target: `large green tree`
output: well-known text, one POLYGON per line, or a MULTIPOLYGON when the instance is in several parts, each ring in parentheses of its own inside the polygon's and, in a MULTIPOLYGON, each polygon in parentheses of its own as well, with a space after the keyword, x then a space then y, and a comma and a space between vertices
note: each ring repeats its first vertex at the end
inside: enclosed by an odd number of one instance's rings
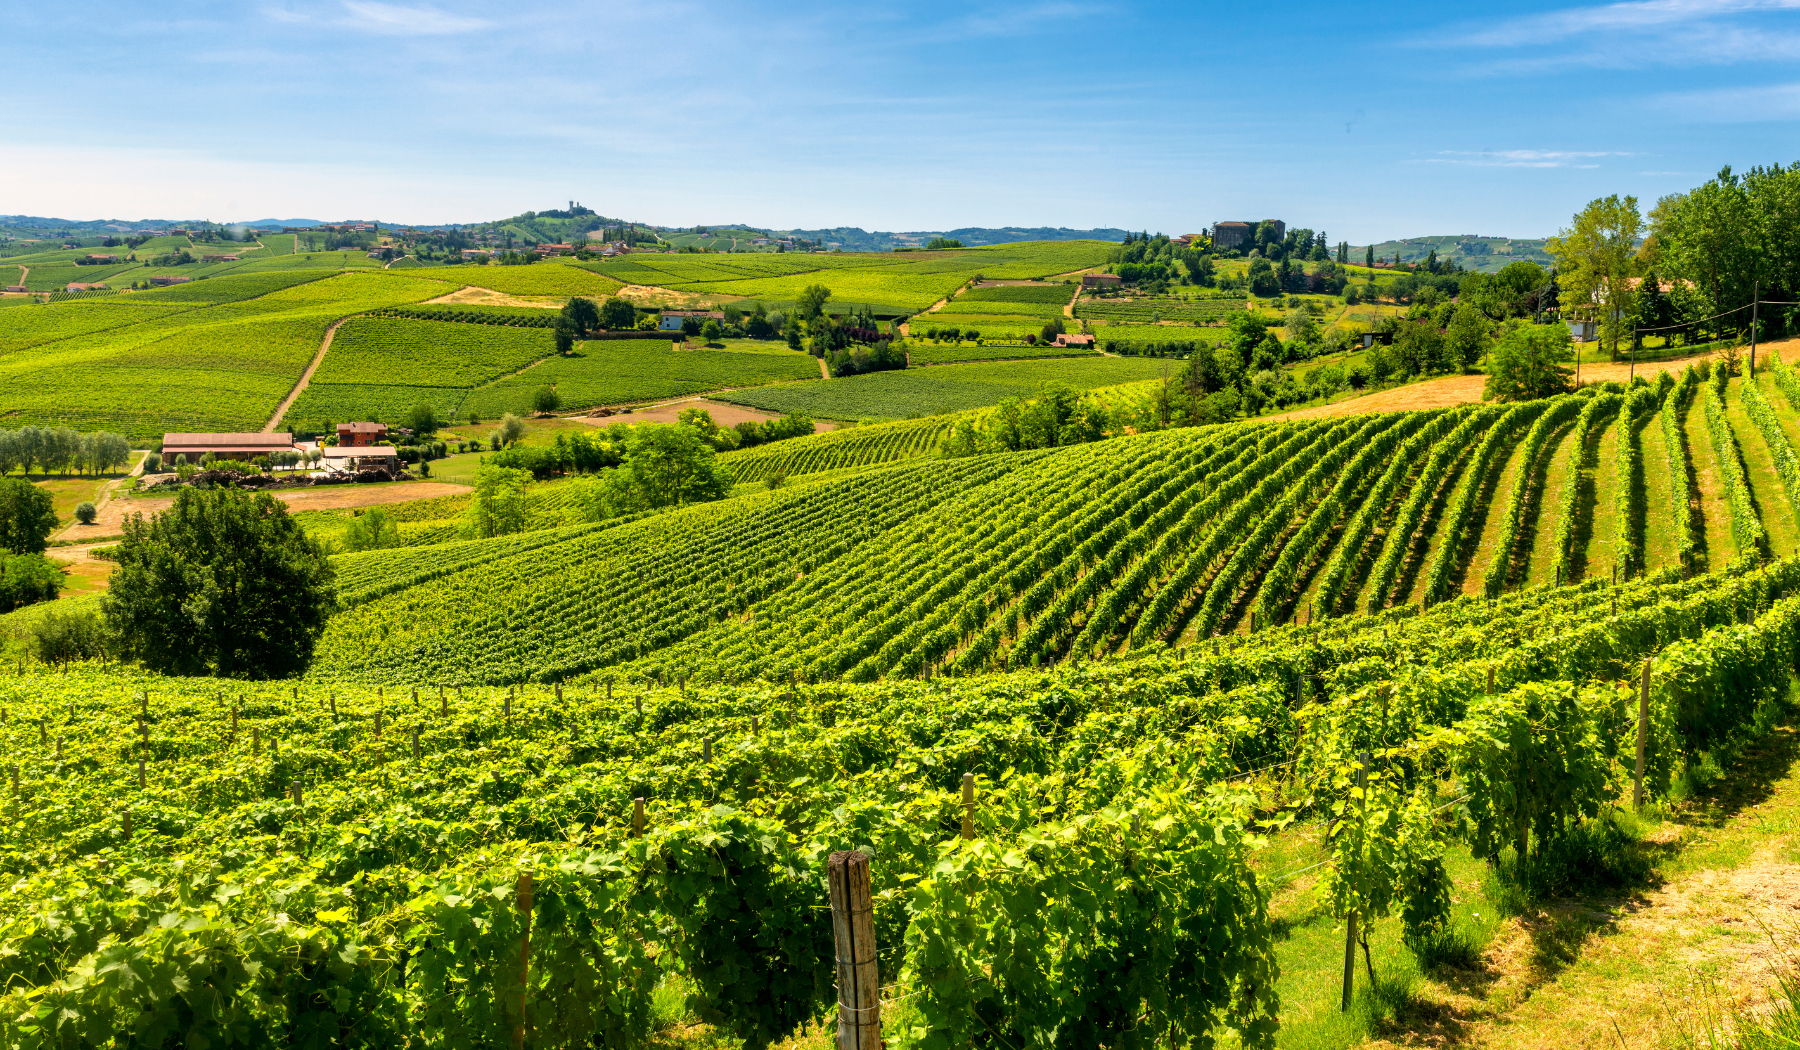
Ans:
POLYGON ((51 495, 46 491, 20 478, 0 478, 0 548, 13 554, 41 554, 46 548, 48 537, 58 524, 51 495))
POLYGON ((636 310, 629 301, 618 297, 609 297, 599 307, 599 322, 601 327, 614 331, 627 331, 633 329, 636 323, 636 310))
POLYGON ((1516 319, 1507 324, 1489 354, 1489 377, 1484 387, 1483 399, 1503 402, 1528 400, 1565 392, 1570 389, 1571 371, 1564 364, 1573 359, 1573 345, 1568 327, 1559 323, 1539 325, 1516 319))
POLYGON ((815 283, 802 289, 796 300, 795 312, 798 317, 804 320, 812 320, 821 314, 832 293, 828 287, 815 283))
POLYGON ((334 572, 322 549, 288 514, 284 504, 267 493, 182 489, 172 507, 151 519, 136 514, 126 520, 109 591, 103 599, 104 616, 124 652, 157 672, 253 678, 285 677, 304 671, 335 602, 334 572))
POLYGON ((1635 197, 1613 195, 1592 201, 1573 217, 1571 226, 1546 241, 1546 250, 1557 260, 1564 313, 1592 313, 1601 321, 1602 333, 1615 357, 1622 337, 1628 333, 1633 293, 1629 279, 1635 274, 1637 245, 1645 224, 1635 197))

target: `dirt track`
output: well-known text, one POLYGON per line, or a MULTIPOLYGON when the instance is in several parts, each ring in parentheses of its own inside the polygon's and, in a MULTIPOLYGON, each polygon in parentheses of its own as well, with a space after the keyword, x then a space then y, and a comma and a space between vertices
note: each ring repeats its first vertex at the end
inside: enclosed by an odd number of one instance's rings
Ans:
MULTIPOLYGON (((345 509, 460 494, 472 491, 469 486, 444 482, 416 481, 400 483, 354 484, 277 491, 273 494, 287 504, 290 511, 345 509)), ((173 504, 173 496, 139 496, 134 498, 109 500, 93 525, 84 527, 82 533, 71 530, 65 533, 66 538, 78 539, 83 535, 106 536, 118 533, 126 516, 133 514, 155 515, 173 504)))
MULTIPOLYGON (((1297 410, 1284 415, 1290 418, 1309 418, 1375 412, 1420 410, 1479 402, 1486 379, 1485 375, 1465 375, 1428 380, 1327 405, 1297 410)), ((1625 381, 1632 372, 1630 363, 1583 364, 1580 375, 1582 384, 1610 381, 1625 381)), ((1651 377, 1662 371, 1678 372, 1708 354, 1637 365, 1636 372, 1651 377)), ((1800 349, 1800 339, 1789 339, 1764 344, 1757 349, 1760 362, 1767 353, 1779 352, 1783 360, 1792 360, 1800 349)))

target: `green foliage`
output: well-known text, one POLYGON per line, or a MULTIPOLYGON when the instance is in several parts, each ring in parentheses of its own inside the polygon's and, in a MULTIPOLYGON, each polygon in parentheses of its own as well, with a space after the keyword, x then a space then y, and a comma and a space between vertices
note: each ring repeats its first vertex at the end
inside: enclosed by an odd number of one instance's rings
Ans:
POLYGON ((535 328, 501 328, 377 317, 352 319, 340 326, 312 383, 324 385, 373 384, 432 387, 471 387, 512 373, 554 352, 551 334, 535 328))
POLYGON ((1534 325, 1520 320, 1506 324, 1489 354, 1489 376, 1484 386, 1483 399, 1503 402, 1528 400, 1568 391, 1573 375, 1564 363, 1573 360, 1572 341, 1567 327, 1560 323, 1534 325))
POLYGON ((344 532, 344 542, 347 550, 354 552, 400 546, 398 524, 392 520, 387 511, 380 507, 372 507, 353 518, 350 527, 344 532))
POLYGON ((1739 561, 1754 565, 1769 555, 1768 537, 1753 504, 1748 481, 1735 438, 1726 419, 1726 411, 1721 394, 1725 378, 1723 371, 1714 374, 1717 381, 1701 383, 1700 395, 1707 430, 1714 452, 1730 517, 1730 526, 1739 561))
POLYGON ((0 613, 33 603, 55 600, 64 581, 62 575, 42 554, 30 553, 0 554, 0 613))
POLYGON ((531 477, 528 472, 484 462, 476 469, 474 498, 465 516, 465 534, 475 538, 487 538, 512 534, 523 529, 525 523, 524 490, 531 477))
POLYGON ((0 477, 0 549, 15 555, 40 554, 46 549, 48 537, 59 523, 50 493, 22 479, 0 477))
POLYGON ((1008 396, 1031 396, 1046 382, 1083 390, 1155 377, 1161 373, 1160 365, 1137 359, 1081 358, 1023 363, 972 364, 878 372, 846 379, 775 385, 723 393, 719 399, 770 411, 797 412, 824 419, 903 419, 995 405, 1008 396))
POLYGON ((158 672, 256 678, 289 676, 306 668, 335 601, 332 567, 317 544, 288 516, 284 504, 265 492, 252 495, 228 489, 209 491, 183 488, 172 506, 148 521, 140 514, 127 518, 115 558, 117 566, 103 604, 108 627, 128 653, 158 672))

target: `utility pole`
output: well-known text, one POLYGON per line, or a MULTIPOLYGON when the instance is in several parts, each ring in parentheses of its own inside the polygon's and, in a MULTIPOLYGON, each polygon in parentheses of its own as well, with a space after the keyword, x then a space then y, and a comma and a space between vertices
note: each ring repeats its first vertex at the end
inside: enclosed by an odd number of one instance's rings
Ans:
POLYGON ((1755 374, 1755 360, 1757 345, 1758 324, 1760 300, 1760 282, 1756 280, 1753 284, 1753 295, 1751 333, 1747 378, 1753 379, 1755 374))

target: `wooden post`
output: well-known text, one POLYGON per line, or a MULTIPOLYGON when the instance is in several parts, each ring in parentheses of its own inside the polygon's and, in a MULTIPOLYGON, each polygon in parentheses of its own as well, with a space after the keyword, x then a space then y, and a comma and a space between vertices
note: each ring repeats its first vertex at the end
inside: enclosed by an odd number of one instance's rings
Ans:
POLYGON ((607 699, 610 701, 613 697, 613 679, 609 677, 607 680, 607 699))
POLYGON ((1646 658, 1642 670, 1639 697, 1638 721, 1636 739, 1636 754, 1634 780, 1634 809, 1641 810, 1643 803, 1643 785, 1648 737, 1648 718, 1650 678, 1652 663, 1651 658, 1646 658))
POLYGON ((828 857, 828 876, 834 938, 838 1000, 838 1026, 836 1050, 881 1050, 878 962, 873 926, 868 857, 859 851, 838 851, 828 857))
POLYGON ((514 1028, 512 1041, 515 1050, 523 1050, 527 1026, 526 1012, 528 993, 530 947, 534 886, 534 878, 530 872, 520 873, 516 887, 516 908, 520 914, 523 928, 519 957, 520 989, 518 1004, 518 1021, 514 1028))
POLYGON ((260 754, 260 727, 253 727, 253 754, 260 754))
POLYGON ((634 798, 633 807, 632 830, 631 836, 635 838, 642 836, 645 822, 644 809, 644 801, 642 797, 634 798))
POLYGON ((703 764, 710 764, 712 760, 711 751, 711 742, 709 737, 703 737, 702 743, 703 745, 703 764))
POLYGON ((1495 671, 1493 665, 1490 663, 1487 668, 1486 677, 1486 695, 1493 696, 1495 689, 1495 671))
POLYGON ((303 804, 302 787, 300 780, 296 779, 292 784, 292 800, 296 806, 303 804))
POLYGON ((298 687, 294 686, 292 691, 293 699, 298 700, 298 687))
POLYGON ((148 692, 146 688, 141 695, 141 715, 147 718, 148 710, 148 692))
POLYGON ((127 839, 131 838, 133 831, 133 823, 131 811, 128 809, 121 809, 123 838, 127 839))
POLYGON ((40 732, 40 744, 48 744, 47 725, 47 720, 41 717, 38 721, 40 732))
POLYGON ((751 717, 751 729, 752 735, 759 735, 759 717, 753 714, 751 717))
POLYGON ((139 784, 141 790, 147 788, 146 768, 146 764, 144 759, 140 757, 137 762, 137 768, 139 784))
POLYGON ((558 703, 561 703, 563 699, 562 683, 558 682, 555 685, 555 696, 558 703))
MULTIPOLYGON (((1343 972, 1341 1004, 1341 1011, 1348 1012, 1351 1006, 1353 994, 1355 951, 1357 943, 1357 918, 1353 912, 1348 919, 1343 972)), ((1368 752, 1359 752, 1357 756, 1358 762, 1357 782, 1359 788, 1366 792, 1368 752)))
POLYGON ((974 777, 972 772, 964 772, 961 783, 963 812, 961 826, 961 838, 969 839, 974 837, 973 822, 973 814, 975 799, 974 777))
POLYGON ((504 717, 510 719, 511 715, 512 701, 512 695, 509 690, 509 694, 504 698, 504 717))
POLYGON ((416 761, 420 758, 419 739, 419 730, 415 726, 411 731, 411 742, 412 758, 416 761))
POLYGON ((447 717, 448 713, 448 709, 447 696, 440 687, 440 717, 447 717))
POLYGON ((19 764, 15 762, 11 767, 12 794, 16 800, 20 795, 20 781, 19 764))
POLYGON ((411 689, 411 697, 412 701, 416 706, 418 699, 418 690, 416 686, 412 686, 411 689))
POLYGON ((58 736, 56 744, 56 761, 60 763, 63 759, 64 736, 58 736))
POLYGON ((382 713, 379 708, 375 713, 374 728, 374 734, 377 738, 381 735, 382 725, 382 713))
POLYGON ((642 696, 634 697, 634 708, 637 715, 641 717, 643 712, 642 701, 642 696))
POLYGON ((336 720, 338 714, 335 700, 335 696, 329 699, 329 705, 330 713, 334 721, 336 720))

